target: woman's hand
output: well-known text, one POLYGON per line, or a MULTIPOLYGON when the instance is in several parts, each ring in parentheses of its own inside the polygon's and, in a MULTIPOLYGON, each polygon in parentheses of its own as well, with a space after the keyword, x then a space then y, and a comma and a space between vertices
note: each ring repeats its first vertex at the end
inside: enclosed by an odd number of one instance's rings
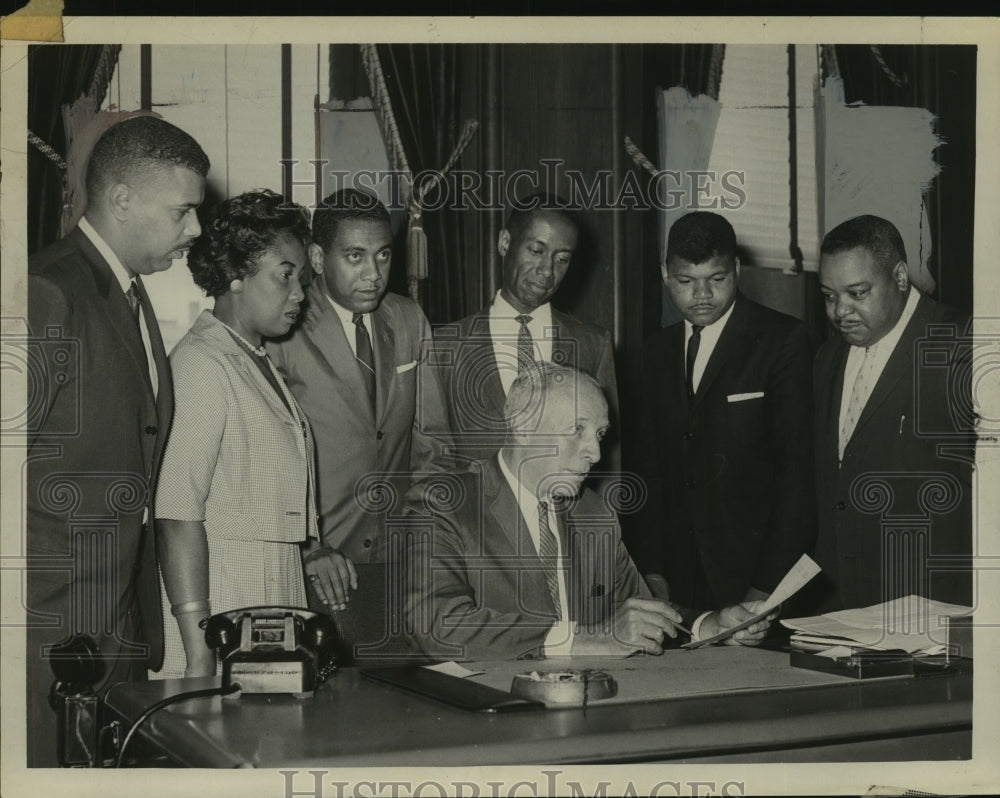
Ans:
POLYGON ((357 575, 353 562, 338 550, 324 546, 307 553, 304 557, 303 565, 307 578, 320 601, 333 611, 346 609, 349 598, 349 591, 357 588, 357 575))

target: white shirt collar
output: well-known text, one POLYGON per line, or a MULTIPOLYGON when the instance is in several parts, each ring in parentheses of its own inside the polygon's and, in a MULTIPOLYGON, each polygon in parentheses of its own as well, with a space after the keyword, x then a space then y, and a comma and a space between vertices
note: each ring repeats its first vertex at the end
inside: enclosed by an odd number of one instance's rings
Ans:
POLYGON ((106 242, 84 216, 80 218, 77 226, 91 242, 108 264, 121 287, 123 292, 127 292, 131 285, 132 278, 117 256, 106 242))
MULTIPOLYGON (((891 354, 915 311, 920 298, 918 290, 911 285, 904 307, 899 318, 893 328, 881 339, 867 348, 886 358, 891 354)), ((866 347, 857 347, 852 344, 852 349, 859 349, 863 351, 866 347)))
MULTIPOLYGON (((726 312, 718 319, 710 325, 704 325, 701 332, 703 347, 706 337, 711 337, 718 338, 731 316, 736 304, 736 298, 726 312)), ((686 337, 690 337, 693 332, 693 324, 685 318, 684 322, 685 326, 686 337)))
MULTIPOLYGON (((490 309, 490 319, 513 319, 522 314, 508 302, 502 295, 502 291, 498 290, 490 309)), ((529 315, 532 320, 528 327, 540 326, 540 328, 551 327, 552 323, 551 304, 547 302, 533 310, 529 315)))
MULTIPOLYGON (((324 293, 324 295, 332 306, 341 322, 346 327, 353 326, 353 321, 354 313, 339 304, 328 294, 324 293)), ((366 326, 371 334, 371 327, 369 321, 370 313, 363 313, 362 315, 365 319, 366 326)))

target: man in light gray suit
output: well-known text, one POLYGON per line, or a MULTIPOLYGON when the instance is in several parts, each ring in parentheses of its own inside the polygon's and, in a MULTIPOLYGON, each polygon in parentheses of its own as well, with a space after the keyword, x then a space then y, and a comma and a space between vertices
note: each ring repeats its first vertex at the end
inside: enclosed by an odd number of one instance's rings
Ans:
POLYGON ((309 556, 329 558, 332 566, 310 584, 324 609, 344 609, 358 580, 355 562, 383 563, 389 558, 386 516, 419 476, 444 469, 441 453, 449 434, 441 388, 436 376, 426 367, 424 350, 430 339, 430 327, 420 307, 409 298, 386 292, 392 254, 392 235, 388 212, 376 197, 349 188, 327 197, 314 213, 309 258, 316 276, 306 293, 308 306, 303 323, 286 338, 268 344, 268 352, 311 422, 317 449, 317 498, 323 547, 309 556))

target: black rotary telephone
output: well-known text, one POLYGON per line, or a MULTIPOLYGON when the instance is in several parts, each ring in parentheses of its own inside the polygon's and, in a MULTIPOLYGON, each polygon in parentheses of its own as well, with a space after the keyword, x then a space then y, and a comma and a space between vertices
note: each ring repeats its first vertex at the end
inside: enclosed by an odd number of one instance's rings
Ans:
POLYGON ((327 615, 295 607, 276 606, 272 607, 250 607, 217 614, 201 622, 207 646, 217 651, 222 663, 222 685, 224 689, 238 683, 240 690, 225 697, 237 698, 243 693, 289 693, 301 699, 310 696, 336 668, 335 654, 337 634, 333 620, 327 615))

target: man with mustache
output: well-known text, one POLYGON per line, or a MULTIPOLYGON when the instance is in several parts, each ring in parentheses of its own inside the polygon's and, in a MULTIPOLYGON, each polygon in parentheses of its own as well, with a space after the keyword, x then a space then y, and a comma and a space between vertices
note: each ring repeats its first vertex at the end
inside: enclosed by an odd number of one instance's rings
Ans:
POLYGON ((697 211, 679 218, 671 228, 661 277, 684 320, 655 333, 646 343, 643 371, 645 412, 639 464, 647 489, 647 502, 636 516, 629 547, 654 593, 687 606, 719 607, 745 600, 765 598, 814 540, 811 355, 804 326, 799 321, 753 302, 738 291, 739 262, 735 232, 727 220, 716 213, 697 211))
POLYGON ((969 555, 972 547, 971 485, 975 438, 968 357, 971 349, 968 316, 931 300, 910 284, 903 241, 894 224, 880 217, 865 214, 846 221, 826 234, 821 247, 819 278, 828 317, 838 333, 822 346, 815 360, 817 493, 820 524, 815 557, 824 570, 815 586, 821 612, 864 606, 912 594, 968 605, 972 599, 969 555))
MULTIPOLYGON (((497 240, 497 250, 503 259, 502 284, 491 305, 461 320, 435 329, 434 361, 441 372, 458 458, 468 460, 492 458, 505 440, 504 401, 512 383, 527 363, 550 362, 575 367, 597 378, 609 403, 612 423, 617 425, 618 396, 611 336, 607 330, 580 321, 550 306, 573 261, 579 234, 577 218, 558 197, 538 193, 519 200, 497 240)), ((611 470, 619 468, 619 445, 615 437, 607 443, 606 461, 611 470)))
POLYGON ((50 647, 83 633, 96 641, 103 672, 98 692, 123 679, 144 679, 146 668, 158 669, 164 653, 157 570, 151 529, 153 492, 173 409, 172 380, 157 321, 140 277, 170 268, 202 231, 195 211, 202 201, 209 160, 195 140, 175 126, 149 115, 124 120, 106 130, 95 144, 86 171, 87 206, 77 228, 33 256, 29 261, 28 314, 37 380, 29 391, 36 401, 27 436, 28 649, 28 766, 56 766, 56 719, 47 696, 54 677, 44 656, 50 647))
MULTIPOLYGON (((582 483, 600 458, 601 442, 610 427, 602 387, 587 373, 545 362, 528 366, 513 383, 503 406, 509 436, 498 453, 461 474, 437 476, 422 486, 422 501, 414 497, 406 554, 405 627, 415 646, 434 658, 475 660, 598 655, 627 656, 638 651, 661 654, 666 638, 677 637, 676 624, 695 622, 693 632, 702 640, 759 612, 758 601, 730 607, 718 612, 682 611, 651 595, 621 541, 616 514, 608 502, 582 483)), ((754 645, 764 638, 772 616, 736 633, 728 643, 754 645)))
POLYGON ((442 392, 435 374, 428 369, 425 349, 431 338, 430 327, 420 307, 411 299, 386 291, 392 258, 392 233, 388 211, 376 196, 346 188, 327 197, 313 213, 309 258, 315 277, 308 288, 303 321, 288 337, 267 343, 268 352, 310 421, 316 445, 318 496, 322 547, 308 556, 329 560, 309 585, 318 609, 344 610, 358 582, 357 563, 385 563, 387 559, 386 518, 416 477, 443 469, 442 450, 449 437, 442 392))

